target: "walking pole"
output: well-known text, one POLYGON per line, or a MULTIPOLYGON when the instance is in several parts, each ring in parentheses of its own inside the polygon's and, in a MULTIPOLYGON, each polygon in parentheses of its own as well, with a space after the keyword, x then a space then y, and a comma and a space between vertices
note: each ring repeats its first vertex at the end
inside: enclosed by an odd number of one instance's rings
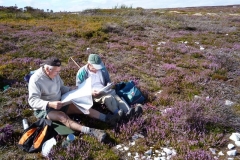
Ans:
POLYGON ((80 68, 80 66, 76 63, 72 57, 69 58, 80 68))

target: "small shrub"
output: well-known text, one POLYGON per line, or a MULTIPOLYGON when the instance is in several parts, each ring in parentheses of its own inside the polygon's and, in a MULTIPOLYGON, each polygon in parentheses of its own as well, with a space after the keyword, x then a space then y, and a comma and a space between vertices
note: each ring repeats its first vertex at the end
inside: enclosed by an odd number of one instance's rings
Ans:
POLYGON ((228 79, 226 76, 218 74, 213 74, 212 77, 213 80, 220 80, 227 81, 228 79))
POLYGON ((0 145, 4 145, 5 144, 11 139, 13 132, 13 126, 8 124, 6 124, 6 125, 1 127, 0 130, 0 145))
POLYGON ((117 24, 115 23, 107 23, 103 25, 102 30, 103 32, 108 33, 119 33, 123 31, 123 28, 117 24))
POLYGON ((200 53, 194 53, 190 55, 194 58, 203 58, 204 56, 200 53))
POLYGON ((22 116, 24 117, 28 117, 33 115, 33 110, 25 109, 22 111, 22 116))
POLYGON ((221 80, 225 81, 228 80, 227 76, 226 75, 227 71, 224 69, 220 69, 216 70, 212 76, 212 79, 215 80, 221 80))
POLYGON ((236 114, 240 116, 240 104, 236 105, 233 106, 233 110, 234 110, 236 114))

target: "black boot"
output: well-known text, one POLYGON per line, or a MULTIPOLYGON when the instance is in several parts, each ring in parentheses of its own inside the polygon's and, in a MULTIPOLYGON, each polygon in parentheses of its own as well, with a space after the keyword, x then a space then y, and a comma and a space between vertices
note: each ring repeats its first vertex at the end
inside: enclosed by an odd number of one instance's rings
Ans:
POLYGON ((106 122, 113 126, 115 126, 121 118, 123 114, 123 112, 121 109, 118 111, 119 112, 113 115, 111 114, 106 115, 106 122))
POLYGON ((89 134, 95 137, 99 142, 103 142, 106 136, 107 135, 105 131, 103 130, 98 129, 90 128, 90 130, 89 134))
POLYGON ((137 104, 134 108, 130 108, 128 112, 127 112, 125 116, 126 116, 126 119, 135 118, 141 116, 143 112, 142 105, 141 104, 137 104))

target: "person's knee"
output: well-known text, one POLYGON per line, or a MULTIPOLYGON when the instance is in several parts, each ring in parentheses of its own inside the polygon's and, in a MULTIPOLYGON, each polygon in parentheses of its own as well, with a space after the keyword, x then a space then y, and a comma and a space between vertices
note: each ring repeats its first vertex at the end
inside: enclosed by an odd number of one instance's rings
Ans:
POLYGON ((125 102, 121 101, 118 103, 119 109, 122 109, 125 113, 128 112, 129 108, 129 107, 125 102))
POLYGON ((67 115, 63 112, 60 111, 59 114, 59 121, 61 122, 65 121, 69 118, 68 115, 67 115))
POLYGON ((113 97, 111 96, 105 96, 104 99, 104 104, 108 105, 112 105, 113 99, 113 97))
POLYGON ((68 119, 69 118, 68 115, 67 116, 64 112, 60 111, 56 111, 54 112, 50 112, 48 115, 49 118, 54 121, 58 121, 62 123, 66 122, 68 119))
POLYGON ((106 98, 105 96, 104 103, 107 107, 108 109, 114 112, 117 108, 118 109, 116 100, 115 99, 113 96, 107 96, 106 98))

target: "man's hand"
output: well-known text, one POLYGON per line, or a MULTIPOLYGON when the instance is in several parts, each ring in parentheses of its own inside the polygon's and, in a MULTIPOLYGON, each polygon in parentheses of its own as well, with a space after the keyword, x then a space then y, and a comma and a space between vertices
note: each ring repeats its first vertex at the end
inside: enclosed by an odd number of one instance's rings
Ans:
POLYGON ((74 90, 78 88, 78 86, 72 86, 71 88, 70 86, 70 91, 73 90, 74 90))
POLYGON ((49 102, 48 105, 50 107, 58 110, 62 108, 63 107, 63 103, 60 101, 52 101, 54 102, 49 102))
POLYGON ((93 90, 92 92, 92 96, 95 97, 100 94, 99 93, 97 90, 93 90))

